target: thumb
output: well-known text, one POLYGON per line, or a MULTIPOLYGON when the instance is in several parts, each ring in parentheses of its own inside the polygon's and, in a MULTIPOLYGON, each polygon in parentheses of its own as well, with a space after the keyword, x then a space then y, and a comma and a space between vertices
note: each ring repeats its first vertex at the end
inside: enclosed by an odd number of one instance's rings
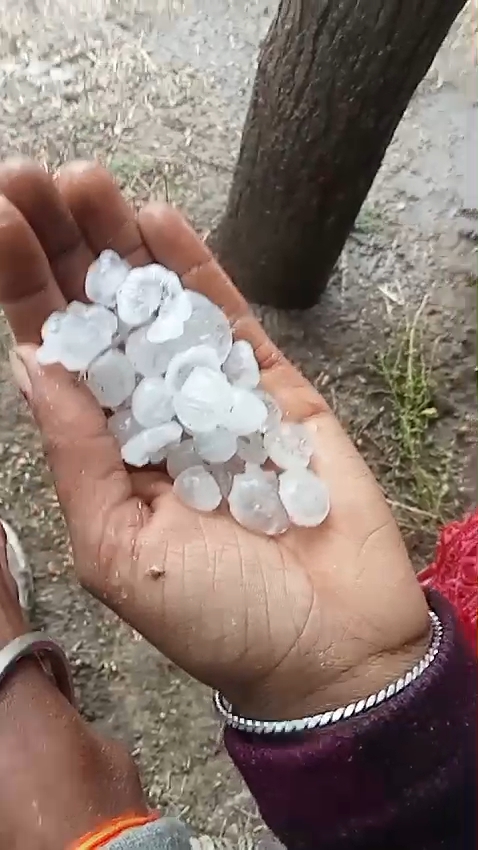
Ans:
MULTIPOLYGON (((40 431, 47 460, 52 471, 60 504, 66 520, 80 571, 98 564, 100 551, 107 551, 109 561, 114 555, 120 538, 124 538, 125 522, 123 507, 133 499, 130 479, 124 467, 117 442, 108 430, 103 412, 86 386, 61 366, 40 366, 36 359, 37 345, 21 345, 10 351, 10 361, 14 380, 29 405, 40 431), (122 525, 122 531, 118 538, 117 532, 122 525)), ((138 503, 133 506, 138 516, 138 503)))

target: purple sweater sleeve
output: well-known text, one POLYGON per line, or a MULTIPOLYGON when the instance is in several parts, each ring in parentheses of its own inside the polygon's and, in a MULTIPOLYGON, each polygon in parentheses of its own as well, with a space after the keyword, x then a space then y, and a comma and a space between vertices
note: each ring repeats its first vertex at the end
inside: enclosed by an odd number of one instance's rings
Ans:
POLYGON ((327 729, 292 738, 266 738, 226 729, 225 742, 229 753, 257 801, 265 822, 289 850, 470 850, 475 847, 476 683, 476 663, 470 648, 466 644, 449 605, 433 592, 428 599, 444 624, 444 635, 439 655, 423 676, 399 694, 360 719, 345 721, 327 729))

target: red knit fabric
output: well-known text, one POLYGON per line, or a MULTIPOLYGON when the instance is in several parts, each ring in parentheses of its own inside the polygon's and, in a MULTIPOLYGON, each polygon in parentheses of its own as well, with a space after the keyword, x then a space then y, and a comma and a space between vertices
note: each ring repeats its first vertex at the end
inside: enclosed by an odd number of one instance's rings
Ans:
POLYGON ((437 549, 435 562, 419 574, 419 580, 424 587, 432 587, 445 596, 454 607, 460 619, 468 639, 476 648, 478 596, 478 511, 462 520, 453 522, 443 528, 441 533, 437 549))

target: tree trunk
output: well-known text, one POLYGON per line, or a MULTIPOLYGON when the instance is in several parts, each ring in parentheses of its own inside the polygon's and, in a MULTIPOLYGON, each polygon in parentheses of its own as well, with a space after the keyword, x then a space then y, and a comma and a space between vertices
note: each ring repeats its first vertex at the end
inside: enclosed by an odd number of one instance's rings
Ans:
POLYGON ((410 98, 429 67, 465 0, 282 0, 260 52, 258 68, 226 211, 211 243, 229 274, 250 301, 286 308, 306 308, 314 304, 324 288, 410 98))

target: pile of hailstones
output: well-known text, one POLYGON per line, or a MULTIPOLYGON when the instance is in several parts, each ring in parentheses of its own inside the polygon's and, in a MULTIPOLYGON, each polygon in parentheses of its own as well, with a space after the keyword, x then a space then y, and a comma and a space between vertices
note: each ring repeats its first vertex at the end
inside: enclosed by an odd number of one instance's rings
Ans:
POLYGON ((113 251, 105 250, 88 270, 84 291, 90 303, 71 302, 65 312, 54 312, 44 324, 38 358, 41 365, 60 363, 69 371, 80 373, 102 407, 109 413, 108 426, 120 444, 123 461, 134 467, 165 463, 177 497, 189 507, 211 513, 227 498, 231 514, 240 525, 271 536, 285 532, 291 523, 301 526, 317 526, 326 518, 330 506, 327 486, 308 468, 312 452, 303 424, 282 421, 282 414, 273 398, 260 387, 260 373, 251 345, 245 340, 234 341, 226 315, 204 295, 183 289, 178 275, 158 264, 133 269, 113 251))

